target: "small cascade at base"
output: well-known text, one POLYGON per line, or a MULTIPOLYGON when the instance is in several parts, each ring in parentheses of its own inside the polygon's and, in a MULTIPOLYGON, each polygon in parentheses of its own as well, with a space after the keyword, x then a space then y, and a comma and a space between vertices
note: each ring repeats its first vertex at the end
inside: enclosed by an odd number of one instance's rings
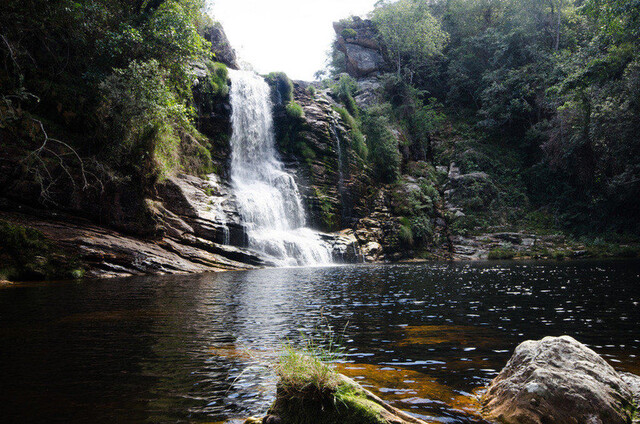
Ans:
POLYGON ((311 265, 328 264, 332 262, 331 248, 322 241, 319 234, 306 226, 306 215, 295 179, 285 169, 276 152, 270 97, 270 88, 262 78, 252 72, 242 71, 230 71, 231 84, 232 127, 233 131, 231 141, 232 154, 231 165, 231 185, 238 203, 238 208, 246 229, 249 247, 263 254, 280 266, 311 265))

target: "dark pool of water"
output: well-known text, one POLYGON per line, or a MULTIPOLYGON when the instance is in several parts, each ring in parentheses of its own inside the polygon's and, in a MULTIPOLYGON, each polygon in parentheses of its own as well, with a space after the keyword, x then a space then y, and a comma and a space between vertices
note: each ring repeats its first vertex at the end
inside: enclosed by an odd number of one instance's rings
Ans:
POLYGON ((640 372, 640 261, 533 263, 415 264, 276 269, 188 276, 173 276, 22 285, 0 289, 0 380, 3 422, 213 422, 264 413, 272 400, 274 379, 268 367, 284 346, 306 340, 324 340, 329 327, 345 352, 339 368, 400 408, 433 422, 452 423, 482 422, 474 416, 473 394, 500 371, 518 342, 550 335, 569 334, 592 347, 618 369, 640 372))

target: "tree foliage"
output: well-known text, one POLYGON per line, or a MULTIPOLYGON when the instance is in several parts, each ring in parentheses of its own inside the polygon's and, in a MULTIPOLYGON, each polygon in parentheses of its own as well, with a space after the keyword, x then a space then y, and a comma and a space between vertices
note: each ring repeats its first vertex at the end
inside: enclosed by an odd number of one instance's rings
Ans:
MULTIPOLYGON (((381 143, 382 149, 375 151, 376 140, 385 140, 381 130, 373 131, 372 126, 397 128, 397 147, 404 160, 426 160, 446 165, 455 160, 465 172, 487 171, 498 182, 504 206, 525 210, 525 205, 552 211, 557 223, 575 231, 640 231, 636 217, 640 212, 640 168, 638 164, 640 119, 640 4, 638 0, 446 0, 432 1, 401 0, 379 2, 371 16, 388 59, 396 68, 395 76, 382 75, 383 98, 391 104, 386 112, 374 118, 363 110, 364 121, 372 161, 392 157, 390 143, 381 143), (448 127, 447 141, 439 132, 448 127)), ((502 213, 502 218, 522 216, 526 211, 502 213)))
POLYGON ((431 56, 440 52, 447 41, 447 34, 442 30, 439 22, 430 13, 427 2, 423 0, 399 0, 393 3, 384 4, 376 8, 372 14, 372 19, 377 27, 389 57, 395 65, 398 74, 405 70, 411 74, 416 71, 417 67, 431 56))
MULTIPOLYGON (((7 0, 0 5, 0 56, 4 64, 0 72, 0 92, 4 99, 12 99, 12 105, 46 123, 56 137, 67 140, 82 155, 95 157, 100 163, 128 174, 139 172, 143 182, 149 176, 165 174, 180 166, 179 153, 186 143, 190 149, 199 144, 192 123, 192 89, 195 78, 192 65, 196 62, 204 63, 211 58, 211 45, 203 37, 204 28, 213 23, 203 13, 203 0, 62 0, 51 2, 36 0, 7 0)), ((226 87, 225 80, 218 88, 222 92, 226 87)), ((216 82, 222 75, 215 74, 216 82)))

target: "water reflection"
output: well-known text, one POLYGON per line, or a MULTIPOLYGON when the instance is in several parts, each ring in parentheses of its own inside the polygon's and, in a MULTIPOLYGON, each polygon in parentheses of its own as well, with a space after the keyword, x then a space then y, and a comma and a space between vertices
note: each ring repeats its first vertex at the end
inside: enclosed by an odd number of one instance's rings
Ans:
POLYGON ((636 331, 640 322, 639 262, 613 262, 436 264, 275 269, 190 276, 155 277, 11 287, 0 291, 0 348, 3 353, 0 374, 8 395, 6 421, 43 421, 53 416, 68 422, 210 422, 263 413, 273 399, 274 379, 268 368, 284 346, 321 332, 328 326, 344 334, 344 356, 338 368, 396 406, 433 422, 459 423, 478 422, 474 391, 486 384, 503 367, 514 347, 522 340, 567 333, 592 346, 617 368, 639 373, 640 341, 636 331))

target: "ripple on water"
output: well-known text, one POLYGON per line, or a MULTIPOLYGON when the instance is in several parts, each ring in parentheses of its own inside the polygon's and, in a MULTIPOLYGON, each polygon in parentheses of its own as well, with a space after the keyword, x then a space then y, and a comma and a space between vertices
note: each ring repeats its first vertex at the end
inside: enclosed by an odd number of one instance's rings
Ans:
POLYGON ((216 422, 265 413, 275 394, 275 378, 270 367, 285 346, 303 344, 312 339, 325 346, 332 337, 346 354, 336 367, 394 405, 428 421, 440 423, 479 423, 476 395, 504 365, 519 342, 549 335, 569 334, 603 354, 617 369, 640 373, 640 313, 639 262, 605 262, 538 263, 414 264, 275 269, 186 276, 148 277, 116 280, 8 286, 0 290, 0 312, 4 324, 0 330, 0 375, 6 391, 2 412, 8 421, 37 422, 55 416, 67 422, 216 422))

